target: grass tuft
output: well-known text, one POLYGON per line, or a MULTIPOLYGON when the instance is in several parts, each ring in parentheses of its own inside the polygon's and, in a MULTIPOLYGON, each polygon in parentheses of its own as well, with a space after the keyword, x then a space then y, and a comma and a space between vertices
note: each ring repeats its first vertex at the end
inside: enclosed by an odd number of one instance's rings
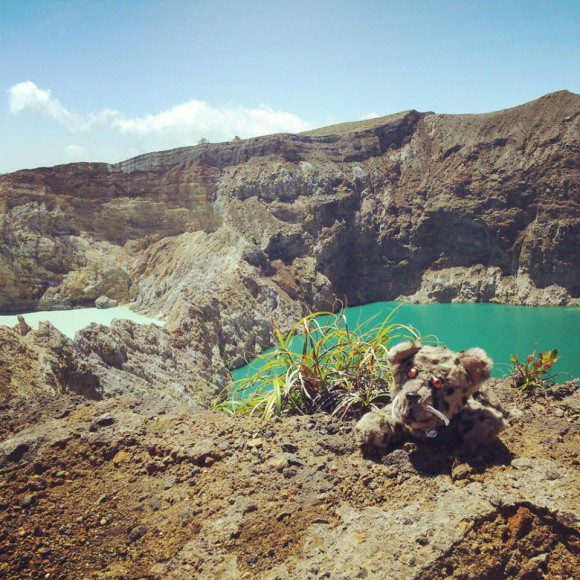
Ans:
POLYGON ((390 400, 392 375, 386 359, 389 345, 394 339, 418 339, 418 333, 410 326, 391 322, 395 308, 381 325, 366 325, 350 330, 344 312, 317 312, 304 317, 285 335, 274 328, 277 343, 275 348, 257 358, 253 364, 259 367, 251 376, 235 381, 227 387, 225 398, 216 408, 232 414, 257 416, 264 418, 294 414, 308 414, 324 412, 349 418, 357 418, 369 410, 387 404, 390 400))
POLYGON ((517 355, 511 355, 510 358, 512 365, 510 375, 514 380, 517 387, 524 392, 530 392, 540 388, 544 389, 554 384, 556 375, 551 374, 549 372, 558 360, 558 351, 555 349, 543 353, 535 351, 527 357, 525 361, 520 361, 517 355))

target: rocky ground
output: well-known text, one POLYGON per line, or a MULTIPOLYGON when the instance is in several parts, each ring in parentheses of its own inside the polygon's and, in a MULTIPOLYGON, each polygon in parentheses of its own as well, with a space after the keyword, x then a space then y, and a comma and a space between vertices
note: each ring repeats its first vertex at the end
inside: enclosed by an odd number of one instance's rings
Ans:
POLYGON ((271 345, 273 326, 286 329, 308 311, 330 307, 338 297, 354 304, 402 296, 415 301, 490 301, 534 305, 578 304, 578 133, 580 96, 562 91, 510 110, 482 115, 440 115, 408 111, 390 117, 327 128, 301 135, 283 135, 148 154, 120 164, 73 164, 0 175, 0 312, 128 303, 165 321, 165 328, 117 321, 109 328, 93 323, 70 340, 46 322, 37 330, 0 328, 0 577, 224 577, 350 577, 569 578, 578 576, 578 394, 570 384, 542 398, 524 400, 505 382, 496 385, 512 419, 499 445, 470 458, 443 437, 428 445, 409 443, 380 457, 363 457, 353 442, 352 425, 324 415, 266 422, 207 411, 232 369, 271 345))
POLYGON ((409 442, 382 456, 363 457, 353 444, 352 425, 324 415, 269 421, 233 418, 215 412, 185 410, 153 397, 91 401, 74 395, 13 398, 1 406, 0 433, 0 576, 10 578, 146 577, 297 578, 471 578, 573 578, 580 574, 578 522, 579 492, 578 468, 579 394, 571 383, 538 400, 522 399, 508 383, 499 381, 496 387, 512 420, 499 445, 470 457, 444 439, 421 445, 409 442))

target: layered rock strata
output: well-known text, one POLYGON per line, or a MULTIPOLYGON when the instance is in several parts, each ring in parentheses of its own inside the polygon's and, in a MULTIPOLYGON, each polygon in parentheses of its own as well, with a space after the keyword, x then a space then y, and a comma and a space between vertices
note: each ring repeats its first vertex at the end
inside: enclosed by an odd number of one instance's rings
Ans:
POLYGON ((331 307, 338 298, 351 305, 400 297, 416 301, 489 301, 533 305, 577 305, 579 293, 579 96, 564 90, 512 109, 481 115, 442 115, 412 111, 373 120, 336 126, 298 135, 275 135, 228 143, 202 145, 149 154, 116 164, 84 163, 21 171, 0 177, 0 311, 90 306, 100 297, 128 304, 165 320, 169 339, 209 359, 212 369, 237 366, 271 344, 272 325, 286 328, 307 311, 331 307))

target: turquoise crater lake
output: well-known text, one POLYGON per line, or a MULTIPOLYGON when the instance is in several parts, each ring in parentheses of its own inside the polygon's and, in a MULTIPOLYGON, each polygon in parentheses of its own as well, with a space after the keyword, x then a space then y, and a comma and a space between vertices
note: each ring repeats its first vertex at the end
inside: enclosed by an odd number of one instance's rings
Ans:
MULTIPOLYGON (((109 326, 114 319, 124 319, 133 321, 140 324, 154 324, 162 326, 163 322, 135 312, 125 306, 120 306, 108 309, 88 308, 83 308, 71 310, 49 311, 40 311, 21 314, 32 328, 38 328, 39 322, 44 321, 50 322, 65 335, 72 339, 78 331, 92 323, 98 323, 109 326)), ((12 327, 17 324, 17 315, 0 315, 0 325, 12 327)))
MULTIPOLYGON (((541 352, 557 347, 560 359, 553 369, 555 373, 562 373, 556 379, 561 382, 580 376, 580 309, 573 307, 531 307, 476 303, 442 304, 414 304, 402 303, 393 316, 393 321, 413 326, 421 336, 431 339, 435 337, 443 344, 454 350, 461 350, 474 346, 485 348, 494 361, 493 376, 500 377, 508 373, 509 365, 509 355, 516 354, 523 359, 537 348, 541 352)), ((380 325, 399 302, 380 302, 346 309, 345 314, 350 330, 360 327, 364 330, 380 325)), ((235 381, 250 376, 260 368, 262 362, 259 357, 232 372, 235 381)))

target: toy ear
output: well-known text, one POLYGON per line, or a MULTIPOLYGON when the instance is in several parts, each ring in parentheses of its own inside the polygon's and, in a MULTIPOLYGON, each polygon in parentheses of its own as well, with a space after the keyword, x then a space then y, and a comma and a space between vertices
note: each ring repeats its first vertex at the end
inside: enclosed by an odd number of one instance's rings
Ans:
POLYGON ((476 347, 461 352, 459 356, 462 363, 474 386, 477 386, 490 377, 490 373, 493 366, 493 362, 487 353, 483 349, 476 347))
POLYGON ((390 366, 394 368, 406 360, 414 356, 423 346, 418 342, 414 342, 406 341, 398 344, 390 349, 388 353, 387 360, 390 366))

